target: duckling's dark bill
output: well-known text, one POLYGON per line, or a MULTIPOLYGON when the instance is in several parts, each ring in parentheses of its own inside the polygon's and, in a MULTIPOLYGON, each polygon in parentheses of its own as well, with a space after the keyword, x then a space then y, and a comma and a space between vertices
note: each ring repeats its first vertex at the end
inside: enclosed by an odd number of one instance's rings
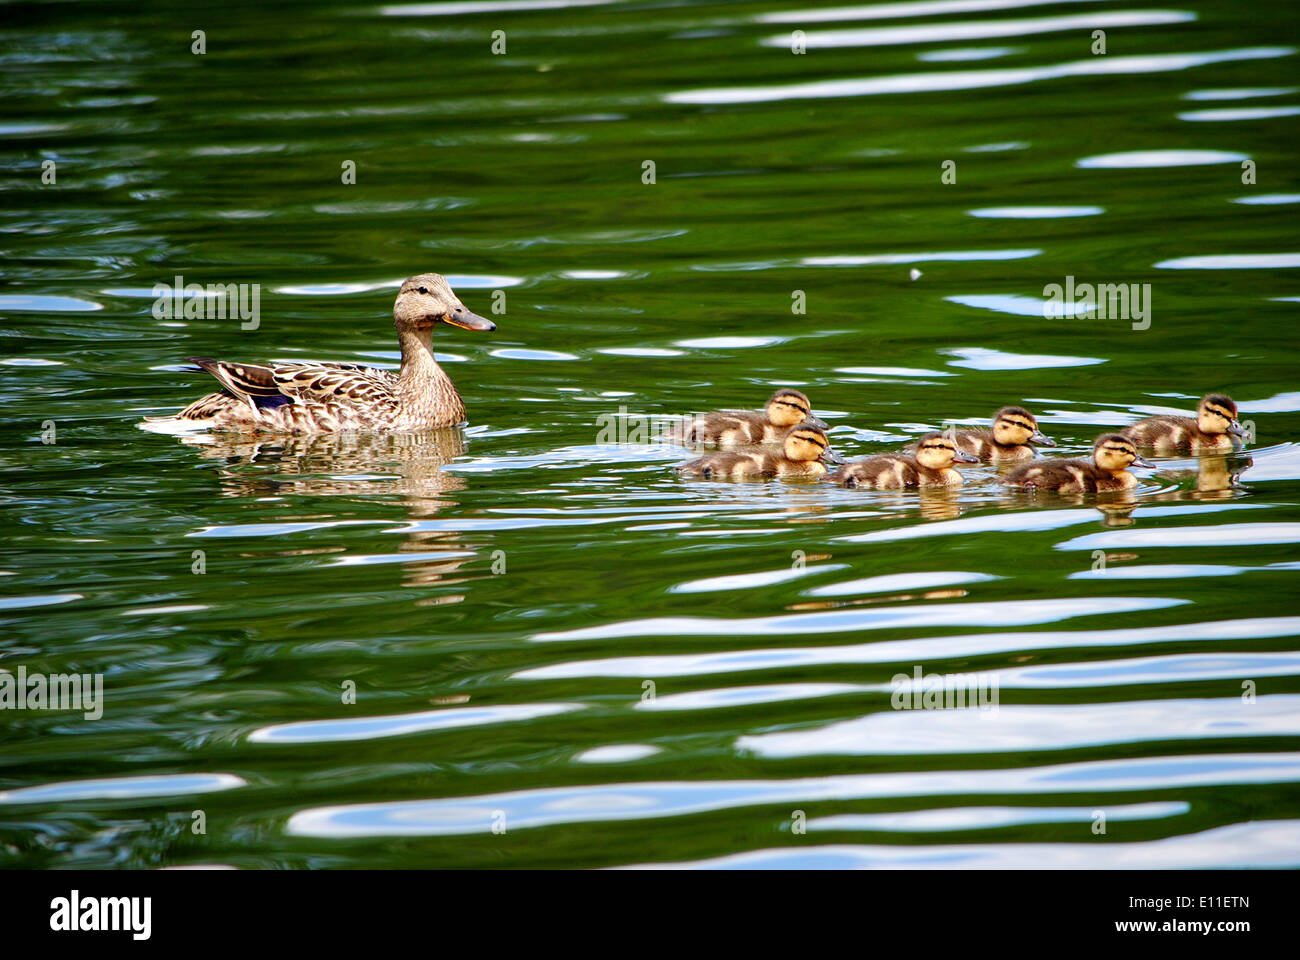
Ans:
POLYGON ((954 462, 973 463, 981 463, 980 458, 964 451, 956 450, 953 456, 954 462))
POLYGON ((1056 441, 1042 433, 1040 430, 1035 430, 1029 439, 1028 443, 1044 446, 1057 446, 1056 441))

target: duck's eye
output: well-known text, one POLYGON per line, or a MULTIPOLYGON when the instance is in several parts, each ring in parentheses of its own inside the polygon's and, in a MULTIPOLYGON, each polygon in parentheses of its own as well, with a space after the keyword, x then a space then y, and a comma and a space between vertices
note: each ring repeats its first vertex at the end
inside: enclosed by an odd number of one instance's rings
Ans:
POLYGON ((426 295, 428 294, 428 289, 425 287, 420 287, 418 292, 421 294, 426 295))

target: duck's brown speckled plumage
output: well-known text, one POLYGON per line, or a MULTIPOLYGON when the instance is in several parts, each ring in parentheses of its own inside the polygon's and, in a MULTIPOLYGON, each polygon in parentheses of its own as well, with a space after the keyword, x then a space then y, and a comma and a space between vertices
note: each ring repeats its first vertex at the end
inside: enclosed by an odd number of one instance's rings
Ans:
POLYGON ((1238 420, 1237 404, 1225 394, 1209 394, 1200 401, 1196 418, 1176 416, 1158 416, 1144 419, 1123 429, 1122 434, 1141 446, 1153 449, 1158 454, 1229 452, 1235 448, 1233 437, 1244 435, 1238 420))
POLYGON ((1022 488, 1054 491, 1060 493, 1089 493, 1127 490, 1137 486, 1137 479, 1126 469, 1132 465, 1147 467, 1152 466, 1140 459, 1132 441, 1119 434, 1106 434, 1095 440, 1093 458, 1049 460, 1021 466, 1003 478, 1002 483, 1022 488))
POLYGON ((763 450, 748 452, 721 452, 702 457, 676 467, 679 473, 712 479, 783 478, 818 478, 826 474, 825 462, 838 463, 843 462, 831 449, 825 433, 819 428, 806 424, 789 429, 784 437, 781 451, 763 450))
POLYGON ((964 482, 961 473, 952 467, 953 462, 977 462, 975 455, 958 450, 949 436, 936 433, 926 436, 915 444, 916 456, 897 454, 874 456, 847 465, 829 476, 829 481, 851 488, 876 489, 902 489, 912 487, 958 487, 964 482))
POLYGON ((823 422, 811 416, 811 407, 807 396, 798 390, 783 388, 773 394, 762 412, 744 411, 721 411, 699 415, 673 427, 667 434, 668 439, 687 445, 716 445, 724 448, 781 442, 791 428, 806 422, 822 430, 827 428, 823 422))
POLYGON ((219 430, 249 433, 305 434, 347 431, 414 431, 458 424, 466 420, 466 409, 452 381, 437 363, 432 348, 432 329, 438 321, 474 330, 493 330, 496 324, 467 310, 441 275, 424 273, 405 280, 397 296, 393 313, 402 353, 401 369, 396 373, 359 364, 319 362, 243 363, 200 357, 188 358, 220 382, 222 390, 203 397, 170 418, 152 418, 219 430))

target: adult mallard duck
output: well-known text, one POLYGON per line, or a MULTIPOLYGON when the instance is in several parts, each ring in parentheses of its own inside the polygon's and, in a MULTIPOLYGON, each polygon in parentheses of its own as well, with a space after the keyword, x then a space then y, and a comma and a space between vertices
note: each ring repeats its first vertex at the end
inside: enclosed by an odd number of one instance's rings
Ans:
POLYGON ((436 361, 432 345, 432 330, 439 321, 474 331, 493 331, 495 323, 468 310, 441 275, 429 273, 410 277, 401 286, 394 305, 394 321, 401 349, 401 367, 397 373, 353 363, 299 362, 260 364, 216 360, 204 357, 187 358, 218 380, 223 389, 201 398, 171 417, 147 418, 149 429, 204 429, 250 433, 307 434, 344 431, 405 432, 459 424, 466 420, 466 410, 454 384, 436 361))
POLYGON ((951 466, 954 462, 979 463, 977 456, 959 450, 949 437, 939 433, 932 433, 922 438, 917 444, 915 456, 897 455, 879 455, 851 463, 829 476, 829 481, 851 488, 883 489, 901 489, 911 487, 954 487, 963 484, 962 474, 951 466))
POLYGON ((1065 493, 1105 492, 1131 489, 1137 485, 1137 480, 1128 470, 1129 466, 1150 467, 1154 466, 1139 457, 1132 441, 1119 434, 1105 434, 1096 439, 1091 459, 1058 459, 1023 465, 1002 479, 1002 484, 1030 489, 1039 489, 1065 493))
POLYGON ((1209 394, 1200 401, 1196 418, 1173 416, 1159 416, 1143 419, 1125 428, 1121 433, 1139 445, 1152 448, 1159 454, 1217 452, 1228 452, 1234 449, 1233 437, 1244 437, 1244 431, 1238 421, 1237 404, 1226 394, 1209 394))
MULTIPOLYGON (((1001 462, 1028 459, 1034 456, 1032 445, 1055 446, 1055 442, 1040 431, 1035 417, 1023 407, 1007 406, 996 412, 991 428, 974 428, 946 431, 946 435, 954 441, 959 449, 985 462, 1001 462)), ((908 453, 915 454, 920 446, 919 441, 906 448, 908 453)))
POLYGON ((804 424, 790 429, 784 437, 781 453, 770 450, 716 453, 683 464, 676 468, 679 473, 713 479, 733 479, 787 477, 818 478, 826 473, 825 463, 840 464, 844 460, 831 450, 829 442, 823 430, 810 424, 804 424))
POLYGON ((796 389, 784 388, 776 391, 769 399, 763 412, 743 411, 721 411, 702 414, 676 425, 667 432, 667 439, 687 445, 708 444, 729 447, 782 442, 791 428, 806 423, 822 431, 827 429, 826 423, 812 416, 808 397, 796 389))

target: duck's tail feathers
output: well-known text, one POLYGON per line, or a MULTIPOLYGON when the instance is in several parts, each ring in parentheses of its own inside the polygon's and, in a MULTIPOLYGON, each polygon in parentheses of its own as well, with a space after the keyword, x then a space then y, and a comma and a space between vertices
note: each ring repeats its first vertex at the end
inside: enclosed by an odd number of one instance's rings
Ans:
POLYGON ((226 390, 247 404, 252 412, 256 415, 259 398, 275 398, 283 396, 276 381, 274 370, 267 365, 221 361, 206 357, 189 357, 185 359, 213 376, 226 390))

